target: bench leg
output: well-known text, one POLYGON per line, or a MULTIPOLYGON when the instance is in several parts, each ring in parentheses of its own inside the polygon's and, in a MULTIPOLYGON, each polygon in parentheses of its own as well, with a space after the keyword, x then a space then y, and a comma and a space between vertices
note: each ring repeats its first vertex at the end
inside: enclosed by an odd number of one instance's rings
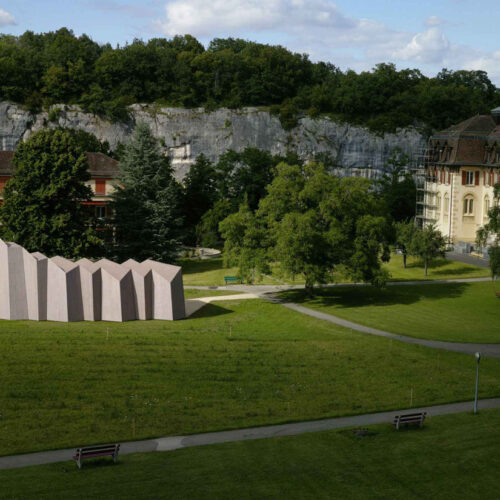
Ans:
POLYGON ((115 451, 114 455, 113 453, 113 460, 115 464, 117 461, 118 455, 118 451, 115 451))
POLYGON ((79 456, 77 460, 77 465, 80 470, 82 467, 82 460, 80 456, 79 456))
POLYGON ((397 419, 396 426, 396 430, 399 430, 400 420, 399 416, 397 419))

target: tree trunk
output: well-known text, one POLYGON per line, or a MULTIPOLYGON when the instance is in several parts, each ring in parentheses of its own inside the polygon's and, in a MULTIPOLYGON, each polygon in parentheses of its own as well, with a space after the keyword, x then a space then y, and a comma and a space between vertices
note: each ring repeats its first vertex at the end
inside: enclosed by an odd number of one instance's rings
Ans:
POLYGON ((407 256, 406 252, 403 252, 403 268, 406 269, 407 265, 407 256))
POLYGON ((305 279, 305 290, 306 294, 310 297, 313 295, 314 283, 311 283, 306 276, 305 279))
POLYGON ((424 275, 427 276, 428 274, 428 260, 426 259, 424 259, 424 275))

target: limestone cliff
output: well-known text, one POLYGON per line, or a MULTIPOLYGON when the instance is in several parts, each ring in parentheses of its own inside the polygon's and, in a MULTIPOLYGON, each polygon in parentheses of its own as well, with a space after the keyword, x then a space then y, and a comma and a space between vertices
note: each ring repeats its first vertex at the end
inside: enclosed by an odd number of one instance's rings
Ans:
POLYGON ((2 149, 15 149, 17 143, 43 127, 61 126, 82 129, 96 135, 99 140, 108 142, 112 150, 120 143, 126 143, 136 123, 145 121, 159 139, 166 154, 171 155, 177 177, 181 178, 197 156, 202 153, 215 160, 228 149, 239 151, 248 146, 268 150, 274 154, 283 154, 288 150, 295 150, 301 157, 308 157, 317 152, 330 152, 345 169, 369 168, 373 171, 381 170, 396 146, 411 156, 425 147, 424 137, 415 130, 402 130, 394 134, 376 135, 361 127, 338 123, 328 118, 312 119, 308 117, 301 118, 297 127, 290 131, 283 130, 278 118, 267 111, 257 108, 246 108, 238 110, 220 109, 208 112, 203 109, 161 108, 157 106, 137 104, 130 107, 130 121, 126 123, 112 123, 92 114, 86 113, 76 106, 54 106, 49 118, 49 112, 33 114, 12 103, 2 102, 0 106, 0 145, 2 149))

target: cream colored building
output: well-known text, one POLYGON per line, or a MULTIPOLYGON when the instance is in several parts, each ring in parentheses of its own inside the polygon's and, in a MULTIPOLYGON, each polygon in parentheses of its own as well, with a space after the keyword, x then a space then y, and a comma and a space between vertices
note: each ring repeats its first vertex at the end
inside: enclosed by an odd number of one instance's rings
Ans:
POLYGON ((478 115, 438 133, 430 138, 426 157, 427 166, 424 196, 424 220, 426 224, 433 223, 451 243, 464 242, 475 242, 476 232, 488 219, 488 211, 494 203, 494 185, 500 182, 500 108, 496 108, 488 115, 478 115))

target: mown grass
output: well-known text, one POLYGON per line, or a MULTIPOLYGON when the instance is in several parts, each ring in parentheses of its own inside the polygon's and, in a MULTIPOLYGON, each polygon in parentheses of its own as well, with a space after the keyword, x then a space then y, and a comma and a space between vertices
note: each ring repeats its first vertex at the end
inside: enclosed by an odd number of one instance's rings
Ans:
POLYGON ((469 283, 402 285, 393 285, 380 289, 373 287, 343 287, 318 289, 313 297, 308 297, 301 291, 283 292, 281 296, 286 301, 300 302, 309 307, 347 319, 358 323, 394 333, 427 339, 459 342, 500 343, 500 299, 495 296, 493 283, 488 282, 469 283))
POLYGON ((228 499, 272 498, 287 499, 389 499, 456 498, 479 499, 498 497, 498 471, 500 467, 500 410, 488 410, 475 415, 463 414, 434 417, 426 421, 424 428, 396 431, 389 425, 370 426, 364 438, 349 429, 321 432, 303 435, 189 448, 176 451, 122 456, 115 466, 107 460, 86 463, 80 472, 74 463, 62 463, 0 472, 3 498, 120 498, 149 499, 153 498, 228 499))
MULTIPOLYGON (((218 430, 409 407, 412 388, 414 406, 470 399, 474 390, 475 360, 468 356, 429 349, 356 333, 261 300, 222 302, 206 306, 193 318, 179 322, 75 323, 0 322, 0 455, 70 446, 218 430)), ((480 393, 482 397, 500 395, 500 360, 486 359, 482 362, 480 393)))
POLYGON ((185 299, 190 299, 206 297, 219 296, 235 295, 240 294, 245 292, 241 292, 229 290, 209 290, 201 289, 203 290, 191 289, 184 289, 184 293, 185 299))
MULTIPOLYGON (((463 263, 451 261, 444 259, 438 259, 430 263, 428 277, 424 276, 424 268, 422 262, 409 256, 406 270, 402 264, 402 256, 393 254, 390 261, 383 266, 389 272, 391 281, 424 280, 434 280, 487 277, 491 275, 489 269, 463 263)), ((183 267, 183 277, 185 285, 196 285, 219 286, 224 285, 224 276, 237 276, 238 272, 237 268, 223 268, 223 262, 221 258, 206 260, 182 260, 179 265, 183 267)), ((304 284, 305 280, 302 275, 297 275, 293 279, 281 276, 277 264, 271 265, 272 273, 269 277, 263 277, 261 281, 256 281, 256 284, 263 284, 278 285, 283 283, 288 284, 304 284)), ((332 276, 332 282, 341 283, 347 283, 351 281, 339 270, 332 276)))
POLYGON ((407 268, 403 269, 403 260, 402 256, 393 254, 390 261, 384 265, 391 275, 391 280, 399 281, 412 280, 436 280, 449 279, 472 278, 487 277, 491 276, 489 268, 483 268, 469 264, 442 259, 436 259, 430 263, 427 278, 424 274, 424 264, 419 260, 412 257, 408 257, 407 262, 407 268))
MULTIPOLYGON (((183 279, 184 285, 205 286, 220 286, 225 285, 224 276, 238 276, 238 270, 236 267, 228 268, 224 268, 222 258, 215 258, 213 259, 200 260, 184 259, 179 261, 178 265, 182 266, 183 279)), ((280 284, 277 281, 263 276, 261 280, 256 280, 255 284, 280 284)))

